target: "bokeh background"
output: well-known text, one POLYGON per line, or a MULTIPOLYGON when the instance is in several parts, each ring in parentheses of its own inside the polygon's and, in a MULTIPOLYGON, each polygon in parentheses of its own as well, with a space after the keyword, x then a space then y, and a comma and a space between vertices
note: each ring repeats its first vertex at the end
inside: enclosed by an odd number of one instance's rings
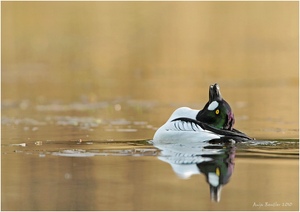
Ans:
POLYGON ((299 210, 298 156, 299 120, 299 3, 279 1, 269 2, 204 2, 1 2, 1 88, 2 114, 1 135, 2 151, 1 164, 2 210, 204 210, 299 210), (208 100, 208 86, 216 82, 220 84, 222 95, 234 110, 236 121, 235 127, 253 137, 260 139, 283 140, 283 148, 274 146, 258 149, 252 146, 237 151, 235 172, 229 185, 225 186, 221 202, 217 204, 210 203, 208 186, 203 176, 185 181, 177 178, 170 166, 154 157, 98 157, 82 158, 53 156, 52 153, 70 149, 115 150, 138 147, 139 143, 125 143, 121 141, 147 140, 152 138, 155 130, 165 122, 176 108, 183 106, 201 109, 208 100), (267 202, 289 203, 290 207, 275 207, 254 208, 252 203, 267 202))
MULTIPOLYGON (((197 85, 207 87, 207 83, 223 80, 241 84, 246 81, 262 84, 298 84, 298 11, 297 2, 3 2, 2 7, 2 44, 3 98, 18 94, 30 98, 33 94, 45 96, 51 95, 57 98, 69 96, 68 90, 74 89, 73 96, 80 91, 101 96, 97 90, 105 85, 104 79, 124 79, 122 85, 116 85, 113 80, 110 86, 127 88, 132 96, 142 98, 145 93, 157 98, 167 98, 169 90, 157 95, 156 91, 165 88, 183 87, 191 83, 194 87, 194 91, 198 90, 197 85), (164 84, 151 84, 159 80, 164 80, 164 84), (18 88, 28 85, 21 92, 18 88), (141 83, 149 86, 142 87, 141 83), (38 84, 41 89, 36 89, 38 84)), ((191 96, 192 91, 183 94, 191 96)))
MULTIPOLYGON (((2 2, 2 100, 6 102, 26 100, 34 104, 44 104, 55 101, 71 102, 84 100, 94 102, 126 97, 135 100, 156 101, 164 104, 175 103, 179 106, 195 106, 200 109, 208 98, 208 85, 219 82, 223 96, 232 106, 237 117, 247 117, 240 121, 243 128, 258 126, 256 130, 266 128, 264 124, 259 125, 260 120, 269 120, 272 130, 279 131, 289 124, 285 134, 279 137, 297 137, 299 96, 298 89, 299 42, 298 17, 298 2, 283 2, 276 2, 2 2)), ((160 125, 174 109, 169 109, 161 112, 166 115, 152 116, 151 120, 160 125)), ((255 136, 265 136, 259 132, 254 132, 255 136)))

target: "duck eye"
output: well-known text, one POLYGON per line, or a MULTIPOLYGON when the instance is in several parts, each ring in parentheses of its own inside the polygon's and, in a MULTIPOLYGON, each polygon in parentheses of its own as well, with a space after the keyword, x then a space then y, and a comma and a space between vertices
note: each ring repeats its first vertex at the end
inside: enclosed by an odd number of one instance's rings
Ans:
POLYGON ((220 109, 218 109, 214 112, 218 115, 220 111, 218 110, 220 109))
POLYGON ((217 167, 215 173, 216 171, 216 175, 219 176, 220 176, 220 171, 219 167, 217 167))

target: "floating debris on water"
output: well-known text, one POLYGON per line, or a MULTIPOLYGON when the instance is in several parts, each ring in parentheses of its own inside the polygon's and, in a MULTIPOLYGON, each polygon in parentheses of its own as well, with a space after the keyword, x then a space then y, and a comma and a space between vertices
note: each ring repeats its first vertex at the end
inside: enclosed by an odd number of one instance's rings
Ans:
POLYGON ((17 146, 26 147, 26 143, 22 143, 18 144, 10 144, 10 146, 17 146))
POLYGON ((273 146, 277 144, 279 142, 277 141, 270 141, 258 140, 255 140, 247 142, 249 145, 256 146, 273 146))
POLYGON ((40 146, 44 143, 41 141, 36 141, 34 144, 38 146, 40 146))
POLYGON ((95 156, 95 153, 86 152, 86 150, 80 149, 73 149, 71 150, 63 150, 58 152, 54 152, 51 154, 57 156, 74 157, 90 157, 95 156))
MULTIPOLYGON (((151 140, 130 140, 126 141, 110 139, 99 141, 90 141, 92 140, 85 141, 81 137, 76 140, 68 141, 53 141, 47 140, 45 141, 39 140, 10 144, 2 144, 2 148, 6 148, 2 153, 14 153, 30 155, 35 155, 41 158, 49 155, 53 156, 72 157, 83 157, 106 156, 161 156, 161 150, 163 146, 154 146, 151 140), (75 148, 70 148, 71 144, 75 148), (10 151, 9 148, 15 148, 10 151), (77 149, 74 145, 78 147, 81 147, 77 149)), ((282 158, 298 158, 299 140, 295 139, 286 140, 258 140, 242 143, 232 144, 237 150, 237 157, 266 157, 275 158, 273 157, 282 158)), ((219 144, 216 144, 208 150, 204 147, 202 143, 177 143, 172 146, 172 152, 163 151, 165 156, 169 154, 173 156, 173 160, 178 162, 177 157, 184 157, 190 161, 189 157, 194 160, 199 155, 199 151, 204 155, 208 155, 212 153, 218 154, 224 150, 219 148, 219 144), (184 150, 186 154, 177 154, 177 149, 184 150)), ((122 132, 133 132, 137 129, 131 128, 118 128, 112 130, 122 132)))
POLYGON ((157 155, 158 150, 156 149, 152 149, 146 148, 148 149, 124 149, 96 150, 89 150, 77 149, 63 150, 58 152, 54 152, 51 154, 55 156, 72 157, 85 157, 104 156, 150 156, 157 155))
POLYGON ((42 157, 46 157, 46 154, 42 153, 41 154, 40 152, 39 157, 44 158, 42 157))
POLYGON ((116 129, 117 132, 134 132, 139 131, 137 129, 133 129, 127 128, 129 129, 116 129))

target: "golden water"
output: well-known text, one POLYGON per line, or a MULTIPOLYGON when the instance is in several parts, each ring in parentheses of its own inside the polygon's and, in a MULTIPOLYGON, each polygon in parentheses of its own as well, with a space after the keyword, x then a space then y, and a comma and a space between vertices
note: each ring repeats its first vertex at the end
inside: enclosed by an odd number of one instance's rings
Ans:
POLYGON ((2 122, 1 126, 2 158, 2 210, 299 210, 298 155, 299 118, 298 41, 298 2, 2 2, 2 66, 1 70, 2 98, 2 122), (223 96, 233 109, 236 117, 236 128, 259 140, 279 141, 274 145, 237 145, 234 171, 228 184, 223 187, 221 200, 218 204, 210 201, 208 185, 203 175, 195 175, 185 181, 177 177, 170 165, 157 159, 161 152, 146 141, 151 140, 156 129, 164 123, 176 108, 183 106, 201 109, 208 99, 208 86, 215 82, 219 83, 223 96), (60 154, 70 152, 69 158, 60 154))

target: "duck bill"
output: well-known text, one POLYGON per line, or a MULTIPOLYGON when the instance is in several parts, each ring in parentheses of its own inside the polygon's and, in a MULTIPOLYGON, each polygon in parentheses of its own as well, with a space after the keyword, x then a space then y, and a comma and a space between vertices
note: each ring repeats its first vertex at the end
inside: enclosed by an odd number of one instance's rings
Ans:
POLYGON ((214 85, 210 85, 209 90, 209 103, 213 102, 214 101, 221 101, 222 99, 221 93, 220 92, 220 88, 218 84, 216 82, 214 85))
POLYGON ((222 186, 220 185, 216 187, 215 187, 211 185, 210 186, 210 193, 211 201, 214 202, 220 202, 221 196, 221 192, 222 186))

